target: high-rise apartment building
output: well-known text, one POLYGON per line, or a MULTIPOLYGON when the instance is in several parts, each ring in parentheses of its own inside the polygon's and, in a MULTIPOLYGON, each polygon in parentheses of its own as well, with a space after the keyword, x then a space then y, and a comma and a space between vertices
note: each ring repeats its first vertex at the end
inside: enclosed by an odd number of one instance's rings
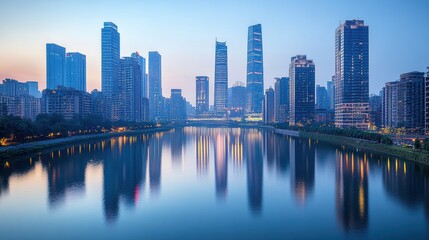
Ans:
POLYGON ((429 67, 427 67, 427 71, 425 81, 425 133, 428 134, 429 134, 429 67))
POLYGON ((207 114, 209 111, 209 78, 206 76, 197 76, 196 79, 196 114, 198 115, 207 114))
POLYGON ((248 30, 247 62, 247 102, 246 111, 249 113, 262 113, 262 103, 264 96, 263 63, 263 56, 262 33, 262 29, 261 24, 257 24, 249 27, 248 30))
POLYGON ((141 68, 142 89, 142 97, 144 98, 148 98, 148 87, 146 69, 146 59, 143 57, 137 52, 131 54, 131 57, 136 59, 141 68))
POLYGON ((161 55, 155 51, 151 51, 149 54, 149 62, 148 66, 149 76, 149 116, 150 120, 159 120, 163 118, 164 113, 163 104, 164 100, 162 94, 162 85, 161 80, 162 82, 161 69, 161 55))
POLYGON ((41 112, 44 113, 50 114, 54 113, 62 115, 66 119, 73 119, 75 116, 83 118, 89 115, 91 111, 91 99, 90 95, 86 92, 80 91, 70 88, 60 87, 56 89, 45 89, 42 93, 41 108, 41 112))
POLYGON ((299 124, 304 124, 313 121, 315 116, 315 66, 312 60, 307 59, 306 55, 298 55, 291 58, 291 61, 289 69, 290 83, 290 121, 289 121, 291 125, 299 124))
POLYGON ((369 27, 365 25, 363 20, 347 20, 336 29, 335 42, 335 79, 334 83, 335 89, 335 125, 338 127, 355 127, 361 129, 368 129, 369 99, 369 27))
POLYGON ((118 27, 114 23, 110 22, 105 22, 103 27, 101 31, 102 39, 101 43, 102 47, 101 55, 102 61, 101 63, 102 67, 101 75, 102 81, 102 91, 106 96, 111 97, 117 93, 119 79, 120 59, 120 35, 118 31, 118 27))
POLYGON ((41 92, 39 90, 38 86, 38 82, 36 81, 27 81, 26 83, 28 84, 29 92, 30 95, 35 97, 40 98, 41 96, 41 92))
POLYGON ((170 112, 169 116, 172 121, 181 121, 186 119, 186 102, 182 95, 182 90, 180 89, 171 89, 170 104, 170 112))
POLYGON ((46 46, 46 68, 47 89, 55 89, 59 86, 64 86, 66 77, 66 49, 63 47, 49 42, 46 46))
POLYGON ((335 76, 332 76, 332 80, 331 81, 327 81, 327 87, 328 105, 328 111, 334 111, 335 109, 335 95, 334 80, 335 76))
POLYGON ((215 67, 214 90, 214 109, 217 114, 225 114, 227 109, 228 93, 228 70, 227 49, 226 42, 220 42, 216 41, 215 60, 215 67))
POLYGON ((80 91, 86 91, 86 56, 83 54, 76 52, 68 52, 70 53, 66 53, 66 75, 65 82, 64 86, 73 88, 80 91))
POLYGON ((246 96, 246 88, 244 83, 239 81, 235 83, 234 84, 229 90, 228 96, 229 96, 228 104, 229 114, 230 117, 241 117, 244 115, 246 107, 246 100, 245 102, 246 96))
POLYGON ((132 121, 137 122, 141 121, 142 109, 142 97, 141 90, 142 92, 141 83, 141 68, 139 64, 135 58, 129 57, 123 57, 120 62, 121 63, 119 77, 118 91, 118 95, 119 101, 116 103, 119 104, 119 119, 125 121, 132 121))
POLYGON ((316 85, 316 109, 323 109, 327 110, 328 108, 328 94, 327 90, 324 86, 316 85))
POLYGON ((280 123, 289 121, 289 103, 290 99, 289 88, 289 77, 282 77, 280 78, 276 78, 275 87, 275 94, 274 98, 275 104, 274 110, 275 114, 275 121, 280 123))

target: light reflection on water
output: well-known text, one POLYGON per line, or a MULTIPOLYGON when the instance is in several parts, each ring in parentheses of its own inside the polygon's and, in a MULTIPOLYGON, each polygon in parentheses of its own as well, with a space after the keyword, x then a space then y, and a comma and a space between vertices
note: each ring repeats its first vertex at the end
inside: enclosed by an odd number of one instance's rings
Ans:
MULTIPOLYGON (((411 231, 422 238, 426 238, 429 215, 429 169, 425 167, 386 156, 376 156, 370 153, 335 146, 306 139, 291 138, 258 129, 185 127, 175 129, 169 132, 152 133, 139 136, 125 136, 93 142, 89 142, 45 152, 0 168, 0 216, 15 216, 8 218, 0 218, 0 235, 19 238, 27 237, 24 233, 7 231, 19 222, 21 230, 37 228, 30 223, 35 218, 43 218, 47 225, 36 226, 48 230, 50 224, 55 224, 57 233, 71 227, 78 229, 85 225, 94 227, 99 231, 85 232, 86 238, 97 237, 115 237, 115 233, 160 238, 171 238, 170 233, 160 231, 162 225, 172 221, 181 227, 170 229, 175 235, 190 238, 198 238, 203 231, 207 238, 218 238, 226 234, 249 238, 298 236, 302 238, 346 238, 406 237, 411 231), (199 220, 193 217, 205 215, 198 229, 192 228, 199 220), (144 232, 129 221, 137 221, 146 227, 144 232), (29 210, 25 212, 19 211, 24 202, 29 210), (57 222, 59 216, 71 222, 57 222), (210 232, 217 223, 220 227, 210 232), (23 182, 30 182, 29 186, 23 186, 23 182), (105 235, 110 231, 115 231, 110 235, 105 235), (306 228, 314 231, 304 232, 306 228), (29 189, 41 189, 36 192, 29 189)), ((57 235, 51 234, 44 237, 53 238, 57 235)))

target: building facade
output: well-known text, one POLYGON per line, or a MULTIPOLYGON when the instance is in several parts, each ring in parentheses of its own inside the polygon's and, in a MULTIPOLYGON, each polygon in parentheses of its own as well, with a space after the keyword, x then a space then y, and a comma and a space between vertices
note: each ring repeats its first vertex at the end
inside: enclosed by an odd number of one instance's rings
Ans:
POLYGON ((89 94, 85 92, 76 90, 71 88, 61 87, 55 89, 46 89, 42 92, 41 109, 41 113, 53 114, 53 113, 62 115, 66 119, 72 119, 75 117, 83 118, 88 116, 91 112, 91 98, 89 94))
POLYGON ((335 95, 334 80, 335 76, 332 76, 332 80, 331 81, 327 81, 327 87, 328 105, 328 111, 334 111, 335 109, 335 95))
POLYGON ((67 87, 70 87, 80 91, 86 91, 86 56, 83 54, 76 52, 70 52, 66 54, 66 73, 65 84, 63 84, 67 87))
POLYGON ((102 83, 102 87, 101 89, 104 94, 109 97, 117 93, 119 79, 120 59, 120 35, 118 31, 118 27, 114 23, 110 22, 105 22, 103 27, 101 31, 101 42, 102 48, 101 55, 102 61, 101 65, 102 69, 101 73, 102 83))
POLYGON ((383 127, 392 128, 394 128, 398 126, 398 112, 397 114, 398 108, 397 109, 398 103, 398 89, 399 81, 396 81, 392 82, 387 82, 383 88, 382 93, 382 123, 383 127))
POLYGON ((171 89, 170 104, 169 103, 170 107, 169 106, 170 112, 170 120, 175 121, 181 121, 186 120, 186 102, 182 95, 182 90, 180 89, 171 89))
POLYGON ((60 86, 65 86, 66 70, 66 49, 63 47, 49 42, 46 46, 46 64, 47 70, 46 68, 47 89, 54 89, 60 86))
POLYGON ((121 64, 119 77, 118 92, 119 101, 116 103, 119 104, 119 120, 126 121, 140 122, 142 114, 142 97, 141 90, 142 92, 141 82, 142 84, 141 75, 141 68, 139 64, 135 58, 129 57, 125 57, 120 60, 121 64))
POLYGON ((355 127, 361 129, 368 129, 369 97, 369 29, 363 20, 347 20, 336 29, 335 42, 335 79, 334 83, 335 91, 335 125, 340 128, 349 127, 355 127))
POLYGON ((245 111, 246 107, 246 100, 245 102, 246 96, 246 88, 244 83, 239 81, 238 81, 230 88, 229 89, 229 95, 228 93, 229 98, 228 102, 229 114, 230 117, 240 117, 244 116, 245 111))
POLYGON ((142 97, 147 98, 148 98, 148 85, 147 81, 146 64, 146 58, 143 57, 137 52, 131 54, 131 57, 136 59, 141 68, 142 90, 142 97))
POLYGON ((228 70, 227 49, 226 42, 220 42, 216 41, 215 60, 215 67, 214 90, 214 108, 216 113, 220 115, 224 115, 227 111, 228 91, 228 70))
POLYGON ((208 114, 209 110, 209 78, 206 76, 197 76, 196 79, 196 113, 197 115, 201 115, 208 114))
POLYGON ((29 92, 30 95, 38 98, 41 98, 41 92, 39 90, 38 86, 38 82, 36 81, 27 81, 26 83, 28 84, 29 92))
POLYGON ((369 123, 370 129, 376 129, 382 126, 382 98, 381 94, 379 95, 371 94, 369 100, 369 123))
POLYGON ((429 67, 427 67, 427 71, 425 81, 425 133, 428 134, 429 134, 429 67))
POLYGON ((275 110, 274 112, 275 106, 275 102, 274 100, 275 96, 274 89, 270 87, 270 88, 266 90, 263 103, 264 103, 263 108, 263 119, 264 123, 273 123, 275 120, 275 110))
POLYGON ((308 123, 314 120, 315 114, 315 66, 312 60, 307 59, 306 55, 298 55, 291 58, 291 61, 289 69, 290 83, 290 121, 289 121, 291 125, 302 124, 308 123))
POLYGON ((155 51, 150 51, 149 54, 148 74, 149 76, 149 117, 151 121, 158 120, 162 119, 164 114, 163 104, 164 100, 162 94, 162 85, 161 80, 162 82, 161 69, 161 55, 155 51))
POLYGON ((324 86, 316 85, 316 109, 323 109, 327 110, 329 106, 328 99, 328 94, 327 90, 324 86))
POLYGON ((29 84, 27 83, 20 82, 14 79, 10 79, 6 78, 8 79, 4 79, 2 84, 0 84, 0 95, 2 95, 12 97, 27 95, 29 95, 29 84))
POLYGON ((247 62, 247 83, 246 87, 247 93, 247 104, 246 109, 247 113, 262 113, 262 103, 264 96, 263 64, 263 54, 262 33, 262 29, 261 24, 257 24, 249 27, 248 30, 247 62))
POLYGON ((276 78, 275 87, 275 94, 274 98, 275 105, 274 109, 275 115, 275 121, 280 123, 289 121, 289 104, 290 99, 289 88, 289 77, 282 77, 280 78, 276 78))

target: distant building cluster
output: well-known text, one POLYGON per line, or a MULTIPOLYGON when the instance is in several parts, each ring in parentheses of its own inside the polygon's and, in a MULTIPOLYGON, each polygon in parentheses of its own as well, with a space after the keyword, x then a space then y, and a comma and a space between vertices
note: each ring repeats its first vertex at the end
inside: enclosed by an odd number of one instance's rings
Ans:
POLYGON ((33 120, 39 113, 58 113, 68 119, 96 114, 112 121, 131 121, 135 122, 156 121, 184 121, 188 119, 215 118, 232 119, 248 121, 262 121, 266 123, 287 123, 291 125, 302 125, 315 123, 334 123, 336 127, 365 129, 392 128, 402 128, 415 132, 429 132, 429 72, 413 72, 401 74, 400 80, 386 83, 379 95, 369 95, 369 27, 361 20, 347 20, 338 26, 335 32, 335 73, 325 86, 315 85, 316 71, 315 63, 305 55, 294 55, 289 63, 288 76, 276 78, 275 84, 264 91, 264 80, 262 27, 260 23, 248 27, 247 50, 247 69, 245 82, 237 81, 229 88, 228 67, 228 47, 226 42, 216 40, 215 44, 213 105, 210 104, 210 77, 202 75, 195 77, 195 105, 191 104, 183 97, 181 89, 172 89, 169 98, 162 95, 162 71, 161 53, 152 50, 148 54, 148 60, 137 52, 133 52, 129 56, 121 57, 119 28, 112 22, 105 22, 101 30, 101 90, 86 91, 86 56, 78 52, 67 52, 64 47, 51 43, 46 44, 46 89, 39 93, 37 81, 29 81, 25 83, 6 78, 0 86, 0 115, 10 114, 33 120))

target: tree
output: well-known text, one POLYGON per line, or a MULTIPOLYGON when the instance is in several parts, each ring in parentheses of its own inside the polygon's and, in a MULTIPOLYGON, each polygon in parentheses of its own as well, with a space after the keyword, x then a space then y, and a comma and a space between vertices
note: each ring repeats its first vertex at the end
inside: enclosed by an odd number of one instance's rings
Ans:
POLYGON ((421 142, 419 138, 416 138, 414 141, 414 148, 416 149, 420 149, 421 147, 421 142))

